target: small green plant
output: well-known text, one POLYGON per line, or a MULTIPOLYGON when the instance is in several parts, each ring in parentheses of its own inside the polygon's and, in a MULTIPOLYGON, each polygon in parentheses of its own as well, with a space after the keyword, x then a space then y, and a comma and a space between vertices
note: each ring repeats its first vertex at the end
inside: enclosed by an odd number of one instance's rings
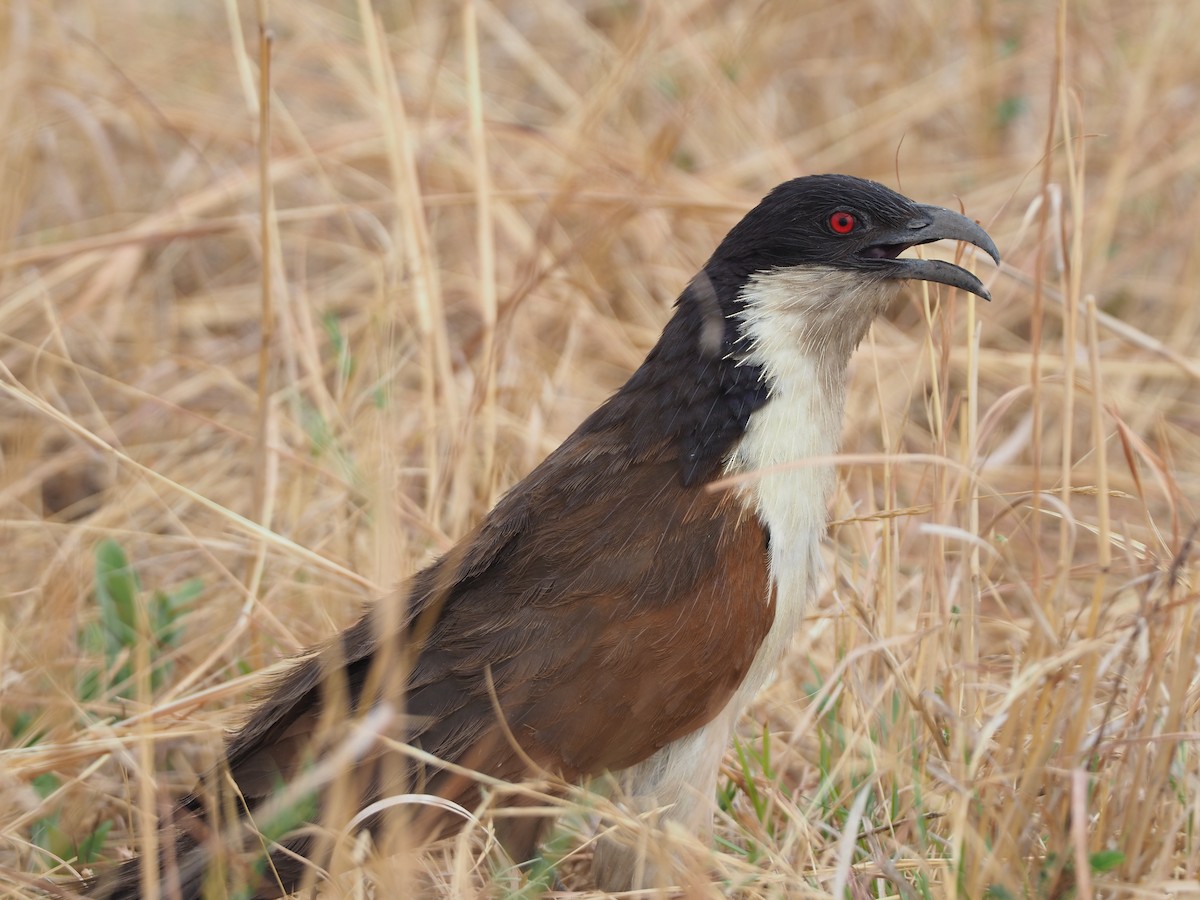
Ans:
POLYGON ((139 579, 123 548, 116 541, 104 540, 95 550, 95 596, 99 609, 99 617, 85 632, 82 638, 84 645, 104 655, 105 669, 85 672, 78 694, 84 700, 94 699, 107 693, 126 698, 131 697, 134 669, 133 654, 139 640, 138 603, 145 602, 146 627, 151 640, 151 688, 158 689, 167 674, 167 660, 161 659, 165 650, 175 645, 181 632, 183 615, 202 590, 202 581, 191 579, 172 592, 156 591, 143 601, 139 579))
POLYGON ((756 754, 753 747, 735 737, 734 744, 742 777, 744 792, 754 811, 757 819, 769 833, 774 834, 770 819, 771 799, 769 795, 760 791, 755 775, 757 770, 769 782, 775 781, 775 774, 772 768, 770 750, 770 733, 764 723, 761 742, 756 754))
MULTIPOLYGON (((108 834, 113 826, 112 821, 107 819, 98 824, 96 828, 82 840, 76 843, 60 828, 60 812, 56 811, 35 821, 30 828, 30 841, 56 859, 72 859, 79 865, 88 865, 96 860, 108 834)), ((58 790, 61 785, 57 776, 51 773, 45 773, 34 778, 31 784, 40 799, 45 799, 58 790)))
MULTIPOLYGON (((761 742, 744 742, 735 735, 734 746, 740 778, 731 778, 718 786, 717 799, 719 808, 726 813, 734 813, 734 802, 739 791, 747 798, 756 819, 768 835, 775 837, 776 827, 772 800, 770 794, 761 790, 760 785, 764 779, 769 783, 775 783, 776 777, 771 758, 770 732, 764 723, 761 742)), ((716 840, 721 846, 744 857, 752 863, 761 858, 762 851, 757 842, 746 836, 746 847, 737 846, 717 835, 716 840)))
POLYGON ((322 317, 322 323, 337 361, 336 368, 339 387, 345 383, 355 371, 355 363, 346 337, 342 330, 340 321, 334 313, 326 312, 322 317))
POLYGON ((553 889, 558 882, 557 865, 571 849, 572 835, 566 828, 558 827, 542 846, 539 853, 529 865, 525 882, 519 889, 507 891, 502 894, 508 900, 537 900, 553 889))
POLYGON ((1093 873, 1100 874, 1106 873, 1114 869, 1120 865, 1125 861, 1125 856, 1122 852, 1114 850, 1100 851, 1089 855, 1089 864, 1093 873))

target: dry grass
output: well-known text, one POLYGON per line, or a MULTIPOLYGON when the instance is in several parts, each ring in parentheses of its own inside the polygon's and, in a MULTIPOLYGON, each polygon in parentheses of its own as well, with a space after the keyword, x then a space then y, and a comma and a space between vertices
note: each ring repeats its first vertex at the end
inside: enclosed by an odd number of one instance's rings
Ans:
MULTIPOLYGON (((188 788, 270 664, 352 620, 358 607, 443 550, 624 378, 655 338, 673 299, 728 226, 775 182, 813 170, 875 177, 927 202, 961 206, 990 229, 1006 259, 1002 273, 980 264, 995 302, 913 291, 856 356, 827 579, 785 670, 743 721, 743 755, 729 754, 720 846, 689 890, 761 896, 1200 896, 1200 633, 1192 531, 1200 482, 1200 184, 1199 3, 985 3, 602 2, 478 0, 467 15, 459 4, 273 3, 268 137, 260 127, 261 48, 252 4, 11 0, 0 12, 6 55, 0 74, 0 591, 0 835, 7 890, 29 896, 32 875, 63 867, 89 838, 104 837, 102 859, 145 847, 159 794, 188 788), (175 645, 97 643, 96 548, 120 544, 141 580, 133 631, 145 637, 154 595, 183 596, 199 581, 175 645)), ((472 848, 457 848, 430 875, 458 895, 477 889, 472 848)), ((563 863, 567 886, 586 888, 586 865, 563 863)), ((493 877, 496 891, 517 890, 512 874, 493 877)), ((384 863, 361 870, 395 886, 384 863)))

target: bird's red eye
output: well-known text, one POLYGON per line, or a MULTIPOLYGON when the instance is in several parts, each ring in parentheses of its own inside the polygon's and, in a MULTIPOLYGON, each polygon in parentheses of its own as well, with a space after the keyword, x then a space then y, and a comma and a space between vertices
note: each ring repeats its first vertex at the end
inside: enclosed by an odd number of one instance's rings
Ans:
POLYGON ((843 235, 848 234, 853 231, 856 225, 856 219, 851 213, 844 211, 833 212, 829 219, 829 224, 831 228, 835 233, 843 235))

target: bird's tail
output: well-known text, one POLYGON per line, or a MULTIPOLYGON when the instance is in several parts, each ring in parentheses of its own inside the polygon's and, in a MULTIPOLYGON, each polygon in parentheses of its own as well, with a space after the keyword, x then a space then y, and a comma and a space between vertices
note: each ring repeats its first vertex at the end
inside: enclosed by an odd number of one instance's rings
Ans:
MULTIPOLYGON (((170 851, 165 852, 160 859, 159 873, 155 880, 159 882, 160 894, 168 897, 176 895, 187 900, 202 898, 204 874, 206 866, 196 866, 195 861, 200 848, 187 838, 181 836, 170 851), (171 858, 177 861, 172 878, 166 879, 163 865, 171 858)), ((143 896, 143 858, 139 856, 104 871, 84 882, 81 892, 88 897, 106 900, 135 900, 143 896)))
MULTIPOLYGON (((186 900, 200 900, 208 896, 240 895, 267 898, 285 896, 300 887, 310 863, 304 858, 309 851, 309 839, 303 836, 289 837, 269 850, 263 848, 257 853, 234 846, 235 853, 230 851, 229 842, 219 848, 212 839, 198 842, 186 833, 172 838, 163 838, 172 842, 159 854, 157 873, 151 876, 161 896, 186 900)), ((99 900, 136 900, 144 896, 144 857, 140 856, 126 861, 83 882, 77 890, 85 896, 99 900)))

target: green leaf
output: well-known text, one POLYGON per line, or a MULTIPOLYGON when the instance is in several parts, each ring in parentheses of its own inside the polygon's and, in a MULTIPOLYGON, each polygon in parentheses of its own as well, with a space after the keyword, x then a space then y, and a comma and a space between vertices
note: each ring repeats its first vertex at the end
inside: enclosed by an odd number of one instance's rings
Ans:
POLYGON ((31 784, 40 799, 44 799, 48 797, 61 786, 60 779, 52 773, 44 773, 33 778, 31 784))
POLYGON ((113 822, 108 819, 99 824, 91 834, 78 844, 75 853, 78 863, 85 865, 92 863, 97 859, 107 837, 113 826, 113 822))
POLYGON ((95 593, 100 612, 98 621, 84 629, 80 642, 92 651, 104 653, 108 671, 86 670, 81 676, 77 689, 78 697, 89 701, 116 687, 120 696, 128 697, 134 672, 132 652, 139 641, 139 605, 144 605, 151 642, 151 690, 157 690, 169 675, 168 660, 159 661, 162 649, 175 644, 182 630, 181 621, 183 615, 203 589, 203 582, 193 578, 170 592, 156 591, 146 598, 135 570, 123 548, 113 540, 100 542, 95 551, 95 593), (115 665, 123 655, 125 659, 120 666, 115 665))
POLYGON ((1110 871, 1124 862, 1125 858, 1122 852, 1114 850, 1108 851, 1101 851, 1094 853, 1089 856, 1089 864, 1093 872, 1102 873, 1110 871))
POLYGON ((133 646, 136 641, 136 599, 140 586, 136 575, 122 547, 113 540, 105 540, 98 545, 95 552, 95 590, 100 609, 100 621, 106 655, 110 665, 122 650, 133 646))
POLYGON ((199 579, 191 579, 169 594, 156 590, 150 612, 151 628, 159 645, 174 645, 181 631, 181 620, 183 615, 203 590, 203 582, 199 579))

